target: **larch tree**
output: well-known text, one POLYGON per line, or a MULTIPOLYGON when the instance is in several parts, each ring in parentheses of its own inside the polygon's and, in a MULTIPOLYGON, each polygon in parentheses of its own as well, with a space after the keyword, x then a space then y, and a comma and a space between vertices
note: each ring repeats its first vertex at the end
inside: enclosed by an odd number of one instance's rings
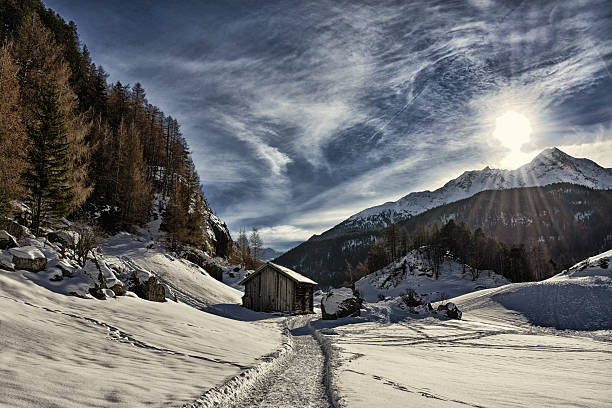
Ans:
POLYGON ((25 127, 33 149, 43 149, 37 152, 30 151, 27 175, 27 187, 30 191, 30 200, 37 210, 34 218, 39 220, 35 227, 39 228, 44 216, 54 217, 67 215, 86 200, 92 189, 88 183, 88 169, 90 149, 85 140, 91 125, 78 110, 78 102, 69 84, 70 70, 62 55, 62 47, 56 43, 51 32, 42 24, 37 14, 32 13, 25 17, 18 31, 14 54, 19 66, 20 96, 25 127), (37 163, 33 160, 45 161, 37 163), (43 169, 49 170, 48 175, 43 169))
POLYGON ((6 211, 8 201, 22 197, 24 193, 23 183, 21 181, 21 175, 27 164, 26 159, 29 143, 22 120, 19 89, 18 66, 12 57, 9 44, 5 43, 0 48, 0 214, 6 211))
POLYGON ((146 179, 147 168, 144 158, 137 129, 133 122, 126 126, 122 120, 119 127, 117 136, 120 148, 116 153, 119 160, 118 167, 118 182, 117 187, 119 200, 118 205, 120 209, 122 221, 129 224, 142 224, 148 221, 152 203, 152 188, 150 182, 146 179))

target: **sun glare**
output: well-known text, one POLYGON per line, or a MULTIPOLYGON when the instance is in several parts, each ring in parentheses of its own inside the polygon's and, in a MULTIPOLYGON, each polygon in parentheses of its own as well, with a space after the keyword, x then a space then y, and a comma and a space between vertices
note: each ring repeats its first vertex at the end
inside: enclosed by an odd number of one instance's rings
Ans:
POLYGON ((504 159, 501 164, 506 167, 513 168, 523 164, 526 155, 521 152, 521 148, 525 143, 529 142, 532 129, 529 119, 525 116, 514 111, 508 111, 496 119, 496 125, 493 136, 500 141, 502 145, 510 150, 504 159))

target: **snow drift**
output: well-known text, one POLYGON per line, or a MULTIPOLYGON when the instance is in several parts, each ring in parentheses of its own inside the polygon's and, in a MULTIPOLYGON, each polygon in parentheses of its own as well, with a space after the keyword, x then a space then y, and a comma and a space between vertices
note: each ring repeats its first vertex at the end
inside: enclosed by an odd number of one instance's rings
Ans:
POLYGON ((558 329, 585 330, 593 330, 612 329, 612 268, 610 264, 612 260, 612 249, 596 256, 583 261, 553 277, 541 282, 512 285, 493 295, 492 299, 507 308, 518 312, 525 316, 533 325, 551 327, 558 329))

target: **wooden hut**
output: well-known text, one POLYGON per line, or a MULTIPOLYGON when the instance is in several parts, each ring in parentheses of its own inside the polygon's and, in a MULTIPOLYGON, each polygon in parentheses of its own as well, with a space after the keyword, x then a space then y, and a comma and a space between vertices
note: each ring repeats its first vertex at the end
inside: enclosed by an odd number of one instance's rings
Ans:
POLYGON ((290 269, 271 262, 267 262, 250 275, 244 278, 240 284, 245 286, 245 293, 242 299, 243 306, 256 311, 271 312, 281 312, 295 314, 302 314, 313 313, 313 289, 316 282, 290 269))

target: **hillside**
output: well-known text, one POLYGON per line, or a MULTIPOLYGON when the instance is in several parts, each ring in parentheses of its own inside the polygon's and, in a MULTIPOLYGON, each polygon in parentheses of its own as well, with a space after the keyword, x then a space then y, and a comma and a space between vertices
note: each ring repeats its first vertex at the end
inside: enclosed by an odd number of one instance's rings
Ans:
POLYGON ((478 290, 500 286, 510 283, 507 279, 491 271, 480 271, 475 279, 471 274, 472 267, 460 263, 450 257, 445 257, 440 265, 439 278, 435 279, 433 269, 427 255, 427 248, 423 247, 412 251, 398 261, 393 263, 382 269, 364 277, 355 283, 355 288, 361 295, 366 302, 374 303, 386 298, 395 298, 404 294, 407 289, 413 289, 423 298, 424 302, 435 302, 445 300, 478 290))
POLYGON ((106 239, 82 269, 73 259, 71 250, 42 239, 27 238, 20 242, 29 246, 0 251, 0 317, 2 329, 0 361, 3 371, 0 381, 0 405, 21 407, 144 406, 179 406, 193 401, 209 389, 259 363, 259 358, 276 350, 282 341, 281 332, 275 321, 255 323, 261 317, 240 307, 241 293, 216 280, 204 269, 171 253, 154 242, 135 235, 123 233, 106 239), (11 254, 18 251, 31 253, 42 252, 47 260, 47 266, 39 272, 6 269, 12 267, 11 254), (141 284, 149 279, 161 282, 165 302, 155 302, 139 298, 134 291, 145 290, 147 294, 154 294, 160 283, 141 284), (98 292, 90 290, 103 282, 108 288, 98 292), (95 300, 92 293, 98 296, 103 293, 105 300, 95 300))
MULTIPOLYGON (((471 229, 482 228, 486 234, 508 245, 521 244, 542 251, 541 259, 547 264, 552 259, 558 271, 573 264, 579 260, 607 249, 612 245, 612 225, 608 215, 612 212, 612 190, 596 190, 583 186, 568 184, 556 184, 547 186, 484 191, 472 197, 437 207, 398 223, 410 233, 423 226, 429 226, 436 222, 444 223, 451 219, 465 222, 471 229)), ((289 251, 277 259, 278 262, 311 277, 324 285, 339 285, 344 279, 345 259, 354 265, 365 260, 369 249, 375 241, 383 236, 383 230, 357 231, 338 236, 312 238, 289 251)))

